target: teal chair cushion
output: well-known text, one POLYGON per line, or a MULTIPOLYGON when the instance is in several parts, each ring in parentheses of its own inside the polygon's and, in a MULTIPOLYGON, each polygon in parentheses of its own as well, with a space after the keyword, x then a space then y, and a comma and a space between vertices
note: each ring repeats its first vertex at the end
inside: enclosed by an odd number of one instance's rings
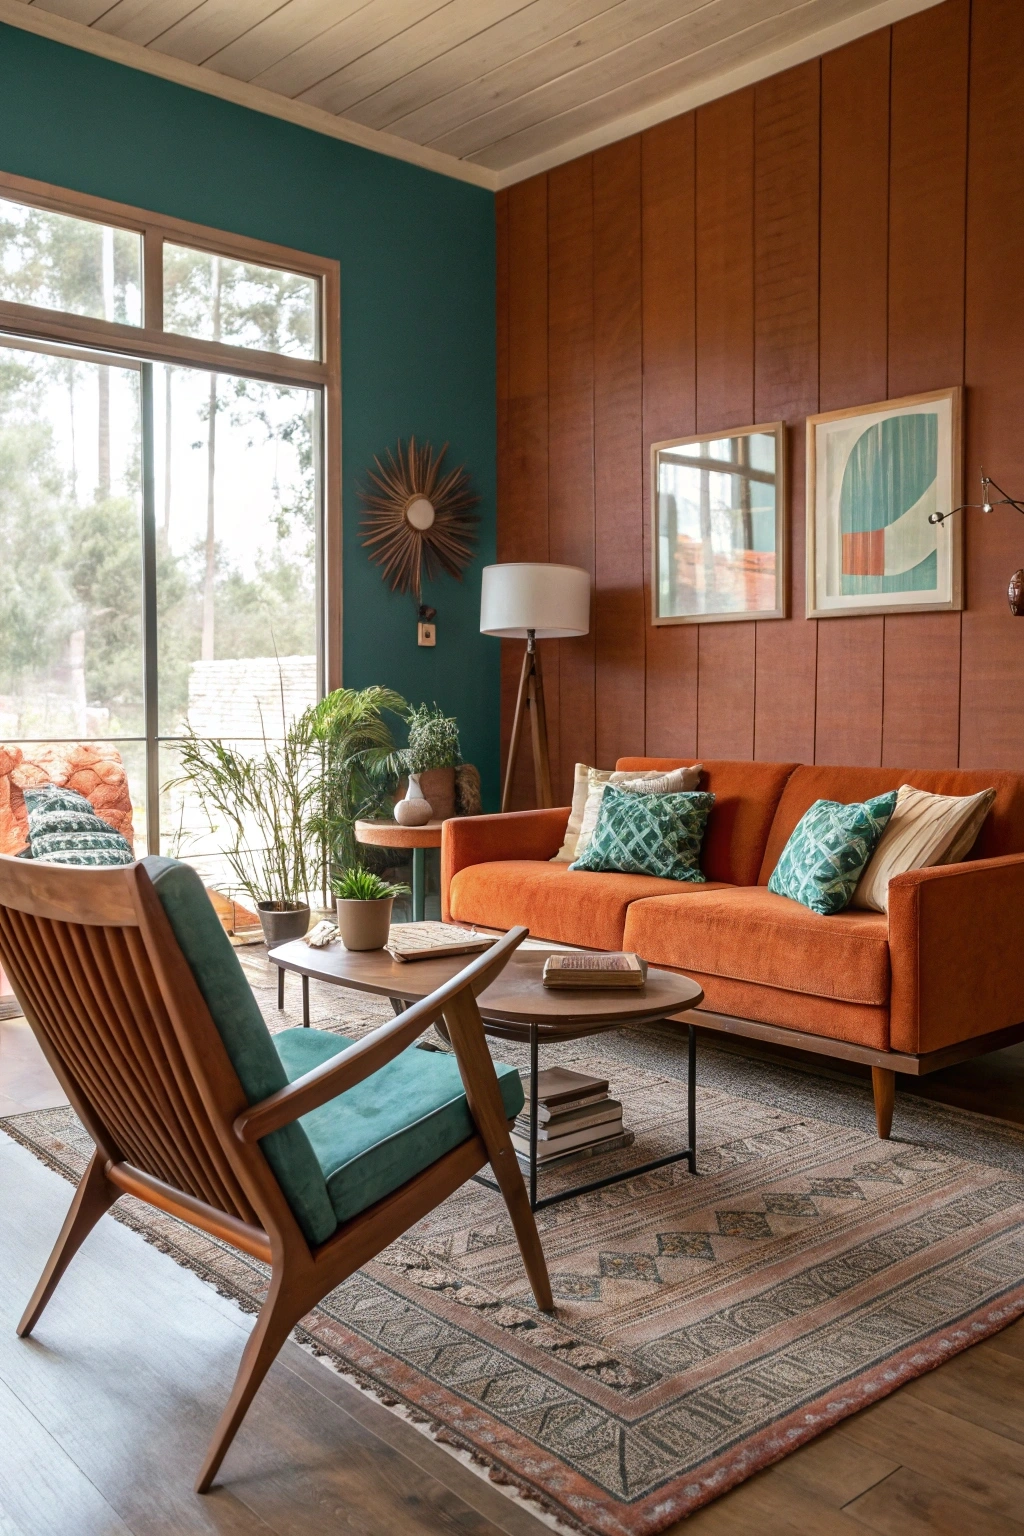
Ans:
MULTIPOLYGON (((456 1060, 449 1054, 410 1047, 369 1077, 299 1120, 318 1159, 338 1222, 344 1222, 394 1190, 475 1133, 456 1060)), ((295 1028, 271 1036, 289 1081, 293 1081, 349 1047, 353 1042, 343 1036, 305 1028, 295 1028)), ((494 1064, 507 1117, 513 1119, 524 1105, 523 1087, 516 1067, 494 1064)))
MULTIPOLYGON (((255 1104, 288 1085, 289 1079, 236 955, 196 872, 189 866, 168 858, 148 857, 141 861, 152 883, 180 947, 198 985, 250 1104, 255 1104)), ((307 1240, 314 1245, 324 1242, 337 1228, 337 1219, 321 1167, 301 1123, 292 1123, 261 1139, 260 1145, 307 1240)))

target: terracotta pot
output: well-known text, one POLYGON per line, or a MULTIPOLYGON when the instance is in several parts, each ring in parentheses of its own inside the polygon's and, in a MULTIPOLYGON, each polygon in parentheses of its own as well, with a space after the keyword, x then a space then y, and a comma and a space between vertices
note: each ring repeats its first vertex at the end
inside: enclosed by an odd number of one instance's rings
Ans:
POLYGON ((256 905, 267 946, 272 948, 293 940, 303 938, 309 928, 310 910, 308 904, 293 902, 261 902, 256 905))
POLYGON ((449 767, 422 771, 418 775, 422 795, 431 804, 433 820, 444 820, 455 816, 455 767, 449 767))
POLYGON ((384 948, 388 940, 392 914, 393 898, 370 900, 338 899, 336 903, 339 938, 346 949, 356 951, 378 950, 384 948))

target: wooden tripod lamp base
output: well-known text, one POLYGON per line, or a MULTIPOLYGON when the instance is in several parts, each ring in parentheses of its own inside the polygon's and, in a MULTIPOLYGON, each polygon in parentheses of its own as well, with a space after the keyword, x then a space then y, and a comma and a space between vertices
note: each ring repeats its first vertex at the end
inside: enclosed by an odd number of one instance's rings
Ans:
POLYGON ((548 739, 538 638, 569 638, 584 635, 589 631, 590 574, 581 568, 549 564, 512 562, 483 568, 480 631, 503 638, 526 640, 501 802, 502 812, 509 810, 513 782, 526 714, 530 717, 536 803, 544 809, 553 805, 548 739))
POLYGON ((548 808, 553 804, 547 727, 540 653, 536 646, 535 632, 531 630, 528 634, 519 683, 501 802, 502 813, 509 809, 525 714, 529 712, 536 798, 539 807, 548 808))

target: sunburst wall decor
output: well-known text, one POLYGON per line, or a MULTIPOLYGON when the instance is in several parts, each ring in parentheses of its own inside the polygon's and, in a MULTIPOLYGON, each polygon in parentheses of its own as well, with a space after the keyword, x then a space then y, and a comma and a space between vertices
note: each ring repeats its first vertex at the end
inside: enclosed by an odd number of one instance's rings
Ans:
POLYGON ((413 437, 405 445, 400 441, 394 454, 387 450, 384 462, 375 457, 376 470, 368 471, 371 487, 361 492, 366 509, 362 524, 363 542, 394 591, 411 592, 419 602, 423 567, 431 578, 441 570, 459 579, 472 557, 478 515, 471 510, 478 502, 463 467, 441 472, 447 444, 436 454, 428 443, 418 447, 413 437))

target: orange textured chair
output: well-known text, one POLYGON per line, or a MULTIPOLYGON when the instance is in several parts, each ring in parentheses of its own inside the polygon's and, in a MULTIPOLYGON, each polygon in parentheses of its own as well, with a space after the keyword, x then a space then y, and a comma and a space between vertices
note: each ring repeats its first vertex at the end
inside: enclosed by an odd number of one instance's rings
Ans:
MULTIPOLYGON (((569 808, 484 817, 445 824, 442 845, 442 902, 444 918, 498 929, 524 923, 536 937, 594 948, 627 948, 659 966, 685 972, 705 989, 698 1022, 711 1028, 862 1062, 872 1069, 878 1134, 890 1134, 896 1073, 923 1074, 1024 1038, 1024 775, 999 771, 930 771, 705 760, 702 786, 717 795, 701 858, 707 884, 693 885, 623 875, 576 872, 549 861, 562 843, 569 808), (890 885, 888 914, 853 909, 825 918, 765 887, 800 816, 819 798, 853 803, 905 784, 934 793, 964 796, 995 787, 996 800, 967 862, 898 875, 890 885)), ((693 759, 620 758, 616 768, 667 771, 693 759)))
POLYGON ((98 814, 134 846, 131 797, 125 768, 117 748, 101 743, 69 743, 22 746, 0 743, 0 854, 18 854, 28 843, 28 822, 23 789, 51 783, 77 791, 92 804, 98 814))

